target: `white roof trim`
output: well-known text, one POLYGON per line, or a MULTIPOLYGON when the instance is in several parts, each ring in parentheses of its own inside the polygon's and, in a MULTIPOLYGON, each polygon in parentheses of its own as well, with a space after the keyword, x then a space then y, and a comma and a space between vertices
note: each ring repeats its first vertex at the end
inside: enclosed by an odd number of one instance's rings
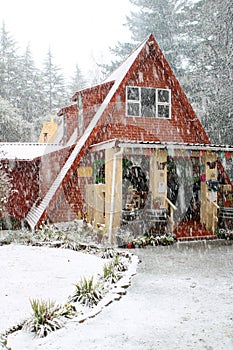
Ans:
POLYGON ((114 139, 102 142, 92 145, 90 148, 92 152, 103 150, 110 148, 118 147, 125 148, 141 148, 160 149, 193 150, 205 150, 214 151, 233 152, 233 146, 226 145, 204 144, 198 144, 173 142, 147 141, 137 141, 125 140, 114 139))
POLYGON ((110 82, 113 81, 118 81, 118 80, 122 81, 124 77, 129 70, 132 65, 140 52, 147 41, 149 37, 149 35, 128 57, 125 61, 108 76, 103 82, 104 83, 110 82))

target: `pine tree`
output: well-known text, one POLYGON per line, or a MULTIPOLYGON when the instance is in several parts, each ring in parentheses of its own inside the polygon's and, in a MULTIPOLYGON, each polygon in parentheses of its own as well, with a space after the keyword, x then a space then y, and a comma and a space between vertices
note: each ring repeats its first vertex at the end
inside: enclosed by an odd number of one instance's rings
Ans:
POLYGON ((17 95, 17 86, 16 81, 19 74, 19 60, 17 54, 17 49, 15 41, 11 37, 9 33, 6 29, 4 22, 1 29, 0 38, 0 96, 6 99, 14 104, 15 103, 15 99, 17 95))
POLYGON ((67 95, 64 77, 60 67, 56 66, 53 62, 53 57, 50 48, 49 48, 47 56, 44 62, 44 69, 42 70, 43 88, 44 96, 46 104, 44 111, 44 115, 49 114, 53 114, 57 112, 67 101, 67 95))
POLYGON ((64 105, 68 103, 68 98, 67 89, 61 69, 54 64, 50 49, 44 64, 44 69, 40 70, 36 68, 31 53, 29 45, 26 49, 24 55, 19 56, 16 43, 11 37, 3 22, 0 34, 0 97, 2 98, 0 102, 0 140, 5 142, 24 141, 37 141, 40 133, 43 121, 47 118, 47 114, 55 114, 64 105))
POLYGON ((131 0, 129 1, 139 9, 130 13, 132 14, 126 18, 126 25, 132 33, 132 42, 121 43, 119 42, 111 51, 117 58, 117 60, 112 62, 111 65, 103 65, 103 69, 108 73, 117 67, 132 51, 135 47, 151 33, 153 34, 173 69, 176 69, 176 62, 178 59, 177 40, 175 40, 176 26, 177 26, 176 19, 176 0, 167 0, 165 3, 164 0, 131 0))
POLYGON ((30 46, 28 45, 24 54, 20 60, 21 66, 22 68, 19 73, 19 92, 17 98, 18 102, 16 106, 22 110, 22 115, 23 119, 30 122, 34 122, 34 116, 41 112, 42 108, 38 108, 43 102, 41 98, 37 98, 40 93, 40 90, 38 90, 38 84, 40 79, 39 72, 35 67, 34 61, 31 53, 30 46))
POLYGON ((87 82, 84 77, 78 65, 79 64, 76 64, 74 73, 68 86, 70 93, 69 95, 71 96, 76 92, 86 87, 87 86, 87 82))
POLYGON ((130 0, 131 3, 137 6, 138 10, 133 12, 127 18, 126 25, 132 33, 132 43, 119 43, 112 51, 118 59, 110 65, 104 65, 103 69, 108 73, 116 67, 121 60, 125 59, 136 45, 151 33, 154 35, 173 70, 207 131, 212 142, 233 144, 232 129, 232 46, 232 21, 233 13, 232 0, 201 0, 197 1, 185 0, 130 0))
POLYGON ((231 0, 215 1, 217 0, 201 0, 191 6, 184 5, 181 12, 184 19, 180 34, 186 39, 186 43, 182 49, 183 55, 188 63, 181 79, 183 86, 195 108, 212 142, 221 143, 233 143, 232 130, 232 104, 233 100, 232 93, 233 80, 232 75, 232 49, 233 45, 232 26, 233 9, 231 0))
POLYGON ((20 109, 18 109, 14 107, 6 100, 1 97, 0 98, 0 142, 16 142, 29 141, 28 137, 30 134, 30 126, 27 122, 22 120, 20 113, 21 113, 20 109))

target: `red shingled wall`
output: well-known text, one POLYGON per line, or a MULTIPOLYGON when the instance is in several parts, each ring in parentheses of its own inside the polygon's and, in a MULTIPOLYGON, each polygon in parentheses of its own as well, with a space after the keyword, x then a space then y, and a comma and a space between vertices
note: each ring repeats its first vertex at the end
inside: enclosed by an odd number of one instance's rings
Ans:
POLYGON ((67 148, 44 155, 41 157, 40 166, 40 172, 39 179, 40 177, 39 190, 39 195, 42 199, 53 183, 69 156, 72 150, 72 147, 67 147, 67 148))
POLYGON ((133 66, 122 83, 114 97, 112 103, 113 113, 107 119, 104 126, 98 134, 97 141, 102 141, 114 138, 133 140, 150 141, 175 142, 194 143, 210 143, 210 142, 200 122, 196 116, 193 110, 179 84, 169 67, 170 77, 165 70, 163 66, 167 63, 163 61, 163 57, 159 57, 152 54, 146 55, 146 65, 143 60, 139 63, 135 62, 133 66), (171 90, 171 102, 172 108, 171 115, 171 119, 153 118, 131 117, 126 116, 126 85, 135 86, 162 88, 166 88, 171 90))
POLYGON ((30 161, 9 160, 7 161, 3 161, 6 171, 10 178, 13 185, 13 190, 16 190, 10 197, 7 204, 6 209, 6 215, 12 218, 23 219, 36 199, 38 198, 39 192, 39 171, 40 161, 36 160, 30 161))
MULTIPOLYGON (((195 143, 210 143, 208 138, 200 122, 196 116, 189 102, 157 44, 154 42, 155 48, 146 46, 140 53, 138 59, 135 60, 112 99, 108 115, 103 125, 97 133, 95 142, 99 142, 114 138, 133 140, 150 141, 174 142, 195 143), (171 102, 172 108, 171 119, 153 118, 131 117, 126 116, 126 96, 125 94, 127 85, 160 88, 166 88, 171 90, 171 102)), ((104 99, 112 84, 112 82, 104 85, 82 91, 83 108, 84 114, 84 130, 88 125, 98 107, 104 99)), ((73 118, 77 118, 74 114, 73 118)))

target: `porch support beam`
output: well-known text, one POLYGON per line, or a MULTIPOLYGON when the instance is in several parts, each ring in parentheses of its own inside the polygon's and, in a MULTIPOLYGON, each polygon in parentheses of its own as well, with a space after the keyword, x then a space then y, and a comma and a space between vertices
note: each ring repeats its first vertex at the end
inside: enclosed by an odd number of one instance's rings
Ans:
POLYGON ((216 227, 216 222, 215 218, 217 217, 217 206, 212 204, 217 204, 217 192, 209 191, 208 188, 207 181, 212 180, 217 180, 217 163, 216 165, 217 158, 217 154, 213 152, 208 152, 202 157, 201 170, 201 200, 200 215, 201 223, 205 225, 208 230, 215 231, 216 227))
POLYGON ((119 148, 111 148, 105 150, 105 225, 109 233, 109 243, 112 244, 115 242, 115 235, 116 229, 120 226, 120 222, 122 210, 122 155, 123 151, 119 148))

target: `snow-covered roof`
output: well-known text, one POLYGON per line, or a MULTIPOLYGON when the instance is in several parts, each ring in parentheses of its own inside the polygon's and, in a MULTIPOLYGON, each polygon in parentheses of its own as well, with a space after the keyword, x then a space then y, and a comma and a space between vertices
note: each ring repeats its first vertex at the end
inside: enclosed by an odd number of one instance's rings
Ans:
POLYGON ((56 144, 38 143, 0 143, 0 159, 12 159, 27 160, 31 160, 41 156, 61 149, 65 147, 64 146, 56 144))
POLYGON ((129 70, 132 65, 140 52, 146 43, 149 37, 149 35, 147 38, 142 41, 128 57, 120 66, 116 69, 105 79, 103 83, 111 82, 112 81, 116 81, 120 80, 121 81, 129 70))
POLYGON ((97 151, 109 148, 119 147, 126 148, 158 148, 174 149, 199 150, 204 150, 218 152, 218 151, 227 152, 233 152, 233 145, 206 144, 195 143, 175 142, 170 142, 152 141, 128 140, 114 139, 109 140, 101 142, 97 144, 93 144, 90 148, 93 150, 97 151))

